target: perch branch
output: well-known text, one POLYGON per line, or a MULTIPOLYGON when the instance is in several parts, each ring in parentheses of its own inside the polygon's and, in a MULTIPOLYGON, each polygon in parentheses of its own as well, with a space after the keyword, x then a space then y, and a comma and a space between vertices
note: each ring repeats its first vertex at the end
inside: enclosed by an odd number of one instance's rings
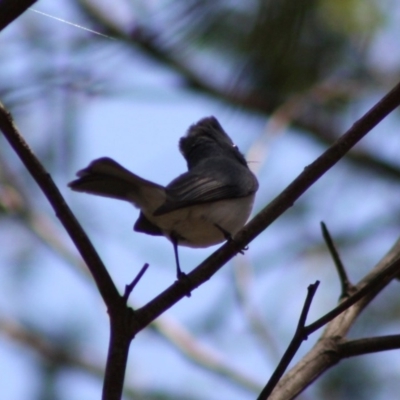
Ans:
POLYGON ((11 114, 7 112, 3 105, 0 102, 0 129, 16 153, 39 186, 47 198, 54 210, 57 216, 66 230, 85 261, 93 276, 100 293, 109 308, 120 301, 120 296, 109 274, 95 249, 74 215, 66 203, 59 190, 49 174, 42 165, 18 131, 12 118, 11 114))
POLYGON ((269 204, 262 210, 235 236, 235 240, 226 243, 203 262, 188 275, 189 279, 175 283, 143 307, 136 311, 136 318, 132 327, 132 335, 141 330, 167 309, 185 296, 187 292, 193 291, 197 287, 206 281, 228 261, 293 205, 295 201, 325 173, 347 154, 350 149, 400 104, 400 84, 398 84, 361 118, 329 148, 303 171, 300 175, 269 204))

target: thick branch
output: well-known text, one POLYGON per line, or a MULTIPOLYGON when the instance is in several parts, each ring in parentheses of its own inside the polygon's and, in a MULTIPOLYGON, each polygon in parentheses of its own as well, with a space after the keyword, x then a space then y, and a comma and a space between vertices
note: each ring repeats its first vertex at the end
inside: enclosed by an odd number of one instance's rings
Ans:
MULTIPOLYGON (((308 334, 320 328, 329 321, 331 321, 326 327, 322 335, 316 344, 280 381, 268 400, 286 400, 293 399, 309 385, 328 369, 345 357, 341 350, 344 338, 351 326, 364 308, 386 285, 398 275, 400 268, 400 239, 382 260, 376 265, 374 269, 355 286, 355 294, 350 297, 333 310, 320 319, 309 325, 305 329, 308 334)), ((358 346, 358 355, 363 354, 358 346)))
POLYGON ((126 301, 118 292, 108 272, 86 234, 65 202, 60 192, 51 177, 41 164, 17 130, 10 115, 0 103, 0 128, 9 142, 41 189, 49 201, 58 217, 85 261, 95 281, 99 291, 109 311, 111 327, 110 344, 103 390, 103 400, 120 400, 122 392, 129 347, 132 336, 127 328, 131 325, 133 311, 127 307, 126 301))
POLYGON ((229 242, 223 246, 190 274, 187 280, 177 282, 137 312, 134 319, 126 308, 122 297, 118 293, 109 275, 90 242, 66 204, 50 176, 43 168, 15 128, 11 117, 1 105, 0 110, 0 128, 27 168, 43 191, 90 268, 100 292, 110 311, 112 323, 111 343, 119 346, 110 346, 109 359, 107 370, 111 375, 107 375, 105 387, 109 389, 104 398, 111 399, 117 399, 122 387, 123 378, 130 338, 137 332, 142 329, 163 312, 177 302, 189 292, 209 279, 224 264, 288 209, 303 193, 337 162, 363 137, 378 123, 400 104, 400 85, 399 84, 338 140, 323 154, 303 171, 289 186, 266 207, 244 228, 239 232, 234 241, 229 242), (116 372, 114 366, 118 367, 118 385, 112 387, 108 384, 113 381, 109 378, 116 372), (127 323, 130 327, 129 332, 125 330, 127 323))
MULTIPOLYGON (((204 345, 172 317, 165 314, 151 323, 151 328, 169 342, 172 347, 191 362, 206 371, 224 379, 240 388, 259 393, 262 387, 260 383, 234 366, 219 353, 217 349, 204 345)), ((8 204, 11 207, 9 211, 20 216, 25 227, 42 241, 69 264, 74 266, 86 278, 90 277, 90 273, 81 258, 75 255, 59 236, 58 227, 54 221, 49 219, 45 214, 33 209, 29 197, 18 182, 18 178, 9 171, 5 162, 0 158, 0 179, 4 179, 7 183, 6 188, 17 191, 8 196, 12 199, 17 198, 17 202, 8 204)), ((104 370, 98 367, 98 375, 104 376, 104 370)), ((124 299, 128 293, 125 291, 124 299)), ((1 330, 1 318, 0 320, 0 332, 1 330)), ((129 392, 130 388, 124 390, 129 392)), ((0 195, 0 203, 2 199, 0 195)))
POLYGON ((109 274, 89 239, 65 201, 50 175, 43 167, 16 128, 11 116, 0 102, 0 129, 6 138, 39 186, 47 198, 54 210, 57 216, 63 225, 85 261, 94 278, 100 293, 109 309, 117 306, 121 302, 121 298, 109 274))
POLYGON ((2 0, 0 3, 0 31, 2 30, 34 4, 38 0, 2 0))
POLYGON ((146 326, 163 312, 184 297, 186 293, 193 290, 206 281, 239 251, 247 245, 282 214, 293 205, 296 200, 326 172, 347 154, 349 150, 383 119, 400 104, 400 84, 399 84, 361 118, 341 137, 328 149, 302 172, 289 186, 268 205, 236 235, 234 241, 229 241, 198 266, 195 270, 190 273, 187 280, 176 282, 169 288, 136 312, 136 319, 131 331, 133 335, 146 326))
POLYGON ((120 400, 122 395, 129 349, 131 338, 128 331, 126 329, 129 325, 127 320, 133 313, 133 311, 121 306, 121 312, 114 312, 110 314, 111 324, 111 329, 107 361, 103 387, 102 400, 120 400), (125 309, 128 313, 124 312, 125 309))

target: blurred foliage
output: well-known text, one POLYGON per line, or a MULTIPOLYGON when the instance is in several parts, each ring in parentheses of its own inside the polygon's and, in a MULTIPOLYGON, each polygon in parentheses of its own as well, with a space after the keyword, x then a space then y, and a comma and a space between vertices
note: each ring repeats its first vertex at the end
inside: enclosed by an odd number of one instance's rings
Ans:
POLYGON ((345 1, 323 0, 267 0, 247 2, 245 6, 229 0, 193 0, 185 2, 171 2, 173 6, 182 9, 172 15, 174 19, 171 25, 182 45, 186 47, 200 46, 212 51, 214 57, 228 57, 227 62, 231 63, 238 74, 236 84, 246 86, 263 98, 270 107, 277 107, 291 95, 307 90, 314 85, 338 75, 353 79, 368 76, 368 67, 365 62, 368 55, 368 46, 376 31, 384 23, 384 14, 376 2, 359 0, 345 1))

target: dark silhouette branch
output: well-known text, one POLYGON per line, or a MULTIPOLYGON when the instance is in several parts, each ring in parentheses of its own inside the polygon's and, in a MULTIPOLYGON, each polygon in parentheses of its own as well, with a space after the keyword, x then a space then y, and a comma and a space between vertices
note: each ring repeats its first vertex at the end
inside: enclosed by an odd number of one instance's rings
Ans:
POLYGON ((110 313, 110 330, 111 328, 106 368, 103 386, 102 400, 120 400, 122 395, 130 343, 132 338, 128 329, 130 324, 130 319, 134 318, 132 310, 122 303, 119 308, 110 313))
MULTIPOLYGON (((17 176, 10 171, 6 163, 0 156, 0 180, 7 183, 0 194, 0 205, 6 207, 6 211, 16 216, 30 232, 69 264, 75 267, 76 271, 80 272, 85 279, 90 278, 90 273, 81 257, 77 256, 64 242, 58 231, 59 226, 43 212, 35 209, 31 203, 32 198, 26 193, 17 176)), ((218 350, 209 345, 205 345, 176 320, 169 315, 164 315, 152 322, 149 328, 162 337, 177 351, 185 358, 207 372, 213 374, 234 385, 238 388, 256 393, 260 392, 262 385, 249 374, 246 374, 223 357, 218 350)), ((104 374, 104 368, 98 367, 98 374, 103 380, 104 374)), ((133 392, 125 387, 124 391, 133 392)), ((0 318, 0 334, 2 324, 0 318)))
POLYGON ((126 285, 125 290, 123 297, 123 298, 126 304, 128 300, 130 295, 135 287, 142 277, 147 270, 149 266, 148 262, 147 264, 146 262, 137 275, 134 279, 130 284, 126 285))
MULTIPOLYGON (((351 326, 369 302, 400 273, 400 239, 374 268, 371 272, 362 279, 355 287, 355 294, 343 301, 340 305, 320 319, 304 328, 308 335, 325 325, 325 330, 315 345, 293 368, 284 375, 270 396, 270 400, 286 400, 293 399, 324 372, 347 356, 342 354, 341 345, 348 342, 344 339, 351 326)), ((364 354, 360 346, 354 351, 354 355, 364 354)), ((370 353, 373 345, 365 349, 366 353, 370 353)), ((381 350, 385 349, 382 343, 381 350)))
MULTIPOLYGON (((354 165, 369 173, 379 176, 384 176, 392 180, 398 181, 400 178, 400 167, 394 163, 389 162, 375 155, 368 152, 367 150, 358 148, 351 151, 348 160, 354 165)), ((293 119, 293 124, 301 129, 322 145, 327 146, 331 146, 334 142, 338 134, 337 130, 327 125, 325 121, 315 121, 312 115, 300 116, 293 119)))
MULTIPOLYGON (((10 114, 0 105, 0 128, 9 142, 21 159, 48 199, 60 220, 85 260, 92 274, 110 313, 111 329, 110 343, 103 394, 103 400, 118 400, 121 396, 129 344, 134 335, 187 294, 206 281, 219 269, 281 215, 314 183, 335 164, 360 140, 376 125, 400 104, 400 83, 359 120, 327 150, 301 173, 292 183, 237 234, 234 241, 228 242, 190 273, 187 280, 177 282, 135 313, 127 307, 123 297, 119 294, 106 269, 86 235, 70 210, 50 176, 39 162, 15 127, 10 114)), ((314 328, 318 329, 322 325, 314 324, 314 328)))
POLYGON ((400 335, 387 335, 389 336, 376 337, 360 339, 350 340, 345 340, 339 344, 338 349, 338 354, 342 359, 345 358, 357 356, 367 354, 391 350, 398 349, 400 348, 400 335))
POLYGON ((2 30, 21 15, 38 0, 2 0, 0 3, 0 31, 2 30))
POLYGON ((308 338, 305 328, 306 319, 314 296, 319 285, 319 281, 317 281, 313 284, 309 285, 307 295, 295 334, 277 367, 265 387, 264 387, 257 400, 263 400, 267 399, 283 375, 299 348, 302 342, 308 338))
POLYGON ((297 199, 325 173, 347 154, 349 150, 383 119, 391 112, 400 105, 400 84, 398 84, 361 118, 342 136, 328 149, 302 172, 289 186, 261 211, 235 236, 235 240, 226 243, 190 273, 187 280, 176 282, 146 305, 136 311, 136 318, 132 327, 132 337, 167 309, 184 297, 186 293, 192 291, 207 280, 238 252, 246 246, 265 229, 294 204, 297 199))
POLYGON ((131 326, 132 310, 127 307, 126 302, 119 294, 107 270, 89 239, 65 201, 50 175, 44 168, 34 154, 16 128, 11 116, 0 102, 0 128, 6 138, 39 186, 49 201, 59 219, 71 238, 87 265, 94 279, 98 289, 108 309, 111 327, 110 345, 103 391, 103 400, 119 400, 121 397, 129 345, 131 337, 125 326, 131 326))
POLYGON ((340 298, 346 297, 352 293, 353 287, 349 279, 345 268, 341 260, 338 252, 329 232, 324 222, 321 222, 321 227, 324 239, 326 243, 335 265, 336 269, 338 273, 341 284, 341 294, 340 298))
POLYGON ((342 302, 335 308, 316 321, 306 327, 306 331, 308 335, 314 332, 324 326, 360 300, 366 297, 370 300, 383 288, 392 280, 397 277, 400 271, 400 257, 397 258, 385 268, 380 271, 371 279, 370 278, 366 284, 364 280, 353 288, 355 293, 342 302))
POLYGON ((13 121, 12 117, 0 102, 0 129, 12 147, 41 189, 51 205, 59 219, 71 238, 91 272, 101 295, 107 306, 110 307, 119 302, 120 296, 107 270, 89 239, 65 201, 56 185, 49 174, 42 165, 18 131, 13 121))

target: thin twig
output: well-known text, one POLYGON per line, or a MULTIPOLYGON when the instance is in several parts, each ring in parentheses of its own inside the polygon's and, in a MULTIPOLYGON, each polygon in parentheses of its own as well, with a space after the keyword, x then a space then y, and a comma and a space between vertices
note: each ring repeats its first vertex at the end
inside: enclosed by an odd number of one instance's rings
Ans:
POLYGON ((325 223, 321 220, 321 227, 324 239, 334 262, 341 284, 341 293, 340 298, 344 298, 350 295, 354 289, 354 286, 351 284, 344 266, 330 234, 325 223))
POLYGON ((127 302, 129 297, 134 288, 140 280, 146 271, 148 269, 149 265, 148 263, 145 263, 137 275, 134 279, 130 284, 126 285, 125 290, 123 297, 123 298, 126 304, 127 302))
MULTIPOLYGON (((376 277, 368 284, 363 287, 356 293, 343 302, 333 310, 312 324, 305 326, 305 322, 309 307, 316 289, 312 295, 307 296, 306 302, 301 315, 296 333, 276 370, 263 390, 257 400, 263 400, 268 398, 279 381, 287 367, 303 341, 312 333, 334 319, 334 318, 353 305, 366 295, 377 290, 380 286, 384 286, 388 280, 393 279, 398 273, 400 266, 400 259, 396 259, 386 268, 378 273, 376 277), (286 356, 288 360, 284 360, 286 356), (277 377, 273 377, 276 373, 277 377)), ((344 341, 336 347, 336 351, 334 355, 337 359, 375 352, 393 349, 400 347, 400 334, 386 337, 362 339, 351 341, 344 341)))
POLYGON ((313 284, 309 285, 307 294, 294 336, 277 367, 257 399, 258 400, 265 400, 270 395, 282 376, 298 350, 302 342, 307 339, 307 333, 305 330, 305 325, 307 316, 314 296, 319 285, 319 281, 317 281, 313 284))

